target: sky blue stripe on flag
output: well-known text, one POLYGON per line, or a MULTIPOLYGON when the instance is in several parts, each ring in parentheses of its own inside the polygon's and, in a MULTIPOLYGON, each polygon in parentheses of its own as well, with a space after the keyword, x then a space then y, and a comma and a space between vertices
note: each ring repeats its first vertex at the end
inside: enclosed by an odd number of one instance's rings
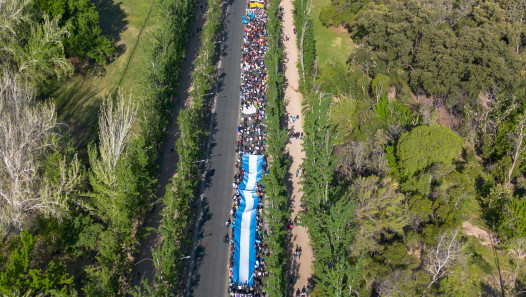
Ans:
POLYGON ((263 160, 263 155, 244 155, 242 156, 244 174, 243 181, 238 189, 241 197, 240 205, 236 212, 236 217, 234 227, 234 256, 233 279, 234 283, 252 285, 255 266, 256 256, 255 244, 257 207, 259 200, 257 194, 257 183, 261 180, 263 160))

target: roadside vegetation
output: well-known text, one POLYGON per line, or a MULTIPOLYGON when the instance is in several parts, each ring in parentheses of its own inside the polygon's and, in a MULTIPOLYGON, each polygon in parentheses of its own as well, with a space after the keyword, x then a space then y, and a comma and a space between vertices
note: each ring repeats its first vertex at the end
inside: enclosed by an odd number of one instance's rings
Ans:
MULTIPOLYGON (((314 257, 311 296, 523 296, 526 289, 526 140, 525 77, 526 5, 519 1, 471 0, 447 1, 347 1, 313 2, 295 0, 295 24, 298 35, 300 86, 304 99, 303 211, 297 219, 308 228, 314 257)), ((223 3, 219 0, 209 0, 192 82, 191 103, 179 113, 178 170, 163 198, 162 243, 152 254, 157 274, 152 287, 130 288, 139 242, 149 232, 143 226, 154 202, 159 148, 169 123, 173 96, 178 88, 195 4, 192 0, 131 0, 126 2, 77 0, 0 0, 0 296, 173 296, 180 293, 184 270, 181 260, 190 246, 191 206, 198 190, 211 97, 215 84, 219 32, 222 25, 223 3)), ((268 72, 267 143, 269 174, 263 178, 267 197, 266 220, 270 226, 267 243, 271 252, 265 260, 270 275, 264 279, 268 296, 285 296, 286 288, 287 239, 284 226, 289 219, 285 181, 289 161, 283 151, 288 138, 284 116, 283 50, 280 43, 279 0, 268 1, 268 50, 265 60, 268 72)))
MULTIPOLYGON (((220 30, 222 26, 223 4, 222 0, 209 0, 207 4, 206 22, 201 32, 199 52, 194 62, 194 70, 192 74, 192 90, 189 98, 188 107, 180 111, 177 119, 180 135, 175 145, 179 160, 177 164, 177 174, 167 186, 165 195, 163 199, 163 217, 159 231, 163 242, 154 253, 154 261, 156 268, 156 275, 154 287, 150 296, 176 296, 182 292, 186 280, 183 274, 185 270, 184 261, 186 254, 192 253, 191 248, 192 239, 190 235, 195 215, 191 206, 195 204, 203 168, 201 159, 205 159, 206 144, 204 140, 207 135, 208 117, 210 113, 211 101, 216 85, 216 64, 218 57, 220 30)), ((179 7, 187 12, 179 11, 173 16, 180 16, 173 19, 172 26, 186 24, 185 33, 188 37, 193 10, 195 4, 191 1, 186 1, 187 5, 179 7)))
MULTIPOLYGON (((305 138, 304 211, 301 220, 308 228, 315 255, 313 296, 362 296, 367 295, 392 296, 522 296, 526 277, 523 260, 526 249, 524 183, 524 79, 522 73, 524 61, 522 15, 526 9, 517 2, 468 1, 454 2, 386 2, 363 1, 347 2, 334 0, 320 12, 320 21, 328 26, 345 26, 358 46, 344 62, 323 60, 313 56, 309 46, 318 32, 303 34, 298 30, 299 47, 304 61, 298 66, 305 79, 302 89, 305 96, 305 138)), ((296 0, 295 23, 307 33, 311 14, 296 0)))
POLYGON ((267 5, 268 20, 267 25, 268 38, 267 42, 268 50, 265 56, 265 64, 267 68, 267 93, 268 103, 266 107, 266 120, 267 142, 266 151, 268 155, 268 175, 263 177, 262 182, 265 186, 266 198, 265 219, 269 226, 268 235, 265 239, 269 249, 270 253, 266 259, 268 275, 264 280, 267 293, 271 296, 286 296, 287 286, 286 268, 287 262, 287 233, 285 227, 290 218, 290 211, 287 206, 288 194, 285 180, 289 164, 287 157, 284 153, 288 135, 286 124, 283 119, 285 115, 284 84, 283 62, 284 54, 282 44, 280 12, 280 0, 270 0, 267 5))

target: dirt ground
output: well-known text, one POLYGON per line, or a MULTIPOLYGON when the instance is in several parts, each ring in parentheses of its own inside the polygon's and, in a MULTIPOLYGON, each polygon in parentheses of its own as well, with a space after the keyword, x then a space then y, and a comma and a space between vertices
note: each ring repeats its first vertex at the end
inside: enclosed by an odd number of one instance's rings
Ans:
POLYGON ((491 240, 490 235, 487 231, 480 228, 474 225, 467 221, 463 221, 465 222, 462 222, 463 232, 464 234, 477 237, 482 245, 491 245, 491 240))
MULTIPOLYGON (((300 116, 294 122, 288 121, 288 128, 294 132, 302 132, 303 128, 302 124, 303 116, 301 113, 302 108, 302 96, 298 89, 299 75, 297 67, 298 55, 298 50, 296 46, 296 37, 293 30, 293 5, 291 0, 283 0, 280 5, 284 8, 283 29, 283 37, 290 36, 289 40, 284 42, 285 50, 287 58, 285 65, 285 76, 288 84, 285 93, 285 98, 288 102, 286 109, 289 117, 293 117, 300 116)), ((291 255, 291 263, 290 276, 292 281, 289 287, 289 293, 294 294, 298 289, 301 291, 303 287, 307 287, 309 279, 311 276, 311 267, 313 259, 313 253, 309 245, 309 238, 307 230, 303 227, 299 226, 295 226, 292 230, 291 255), (295 258, 293 254, 297 247, 301 247, 302 253, 300 257, 295 258)), ((292 216, 293 220, 297 215, 301 208, 301 199, 302 195, 300 181, 302 175, 296 176, 296 173, 300 166, 305 155, 302 149, 303 140, 292 138, 288 144, 286 149, 290 156, 292 161, 289 172, 291 177, 291 196, 292 216)))

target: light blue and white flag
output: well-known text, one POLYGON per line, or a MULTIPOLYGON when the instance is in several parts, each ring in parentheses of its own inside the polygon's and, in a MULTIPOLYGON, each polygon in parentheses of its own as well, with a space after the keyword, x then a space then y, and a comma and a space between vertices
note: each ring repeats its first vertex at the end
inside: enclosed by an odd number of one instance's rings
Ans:
POLYGON ((256 256, 255 243, 257 206, 259 202, 257 194, 257 185, 261 179, 262 173, 263 155, 243 155, 242 160, 242 165, 244 172, 243 181, 238 189, 241 197, 240 205, 236 212, 236 217, 234 227, 234 253, 233 282, 242 285, 247 285, 251 286, 253 283, 253 276, 256 260, 256 256))

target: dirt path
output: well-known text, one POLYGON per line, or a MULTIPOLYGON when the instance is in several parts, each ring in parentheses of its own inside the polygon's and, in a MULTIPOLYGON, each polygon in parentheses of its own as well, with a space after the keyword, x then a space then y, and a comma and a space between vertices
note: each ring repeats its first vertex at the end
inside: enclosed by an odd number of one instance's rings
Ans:
POLYGON ((477 237, 482 245, 491 245, 492 243, 491 238, 489 232, 478 227, 467 221, 463 221, 462 224, 464 234, 477 237))
MULTIPOLYGON (((285 63, 285 76, 288 84, 285 93, 285 97, 288 102, 286 109, 289 117, 293 117, 300 116, 292 123, 289 119, 288 124, 289 129, 293 132, 302 132, 303 128, 302 124, 303 116, 301 113, 302 107, 302 95, 298 89, 299 75, 297 67, 298 55, 298 50, 296 46, 296 36, 293 30, 293 5, 291 0, 283 0, 280 5, 284 8, 283 27, 283 37, 290 36, 289 40, 284 42, 285 50, 287 59, 285 63)), ((291 236, 291 266, 290 270, 292 281, 289 286, 289 295, 295 296, 296 292, 307 286, 311 273, 311 266, 313 258, 313 254, 309 244, 309 237, 306 229, 300 226, 296 226, 292 229, 291 236), (297 247, 301 247, 302 252, 300 257, 294 258, 294 252, 297 247)), ((302 162, 305 154, 302 150, 303 140, 296 138, 292 138, 286 147, 292 162, 289 172, 291 177, 290 192, 291 196, 292 218, 296 217, 301 208, 301 186, 299 183, 301 176, 296 176, 297 171, 302 162)))

